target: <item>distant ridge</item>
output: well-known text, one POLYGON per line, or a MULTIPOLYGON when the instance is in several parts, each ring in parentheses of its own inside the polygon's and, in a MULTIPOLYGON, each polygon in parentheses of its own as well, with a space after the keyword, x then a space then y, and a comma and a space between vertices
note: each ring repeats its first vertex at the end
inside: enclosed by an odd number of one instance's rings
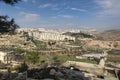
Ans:
POLYGON ((115 40, 120 41, 120 29, 114 29, 112 30, 108 30, 101 32, 98 34, 96 36, 98 40, 115 40))

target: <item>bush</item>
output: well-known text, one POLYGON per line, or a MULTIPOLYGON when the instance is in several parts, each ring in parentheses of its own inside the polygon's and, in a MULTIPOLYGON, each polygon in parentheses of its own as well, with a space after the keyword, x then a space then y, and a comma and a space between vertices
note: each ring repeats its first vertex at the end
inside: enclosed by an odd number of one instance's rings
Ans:
POLYGON ((30 52, 27 56, 27 61, 31 63, 35 64, 39 62, 39 58, 40 58, 38 53, 34 52, 30 52))
POLYGON ((18 73, 19 72, 23 72, 28 70, 28 66, 25 62, 25 61, 18 67, 17 68, 18 73))

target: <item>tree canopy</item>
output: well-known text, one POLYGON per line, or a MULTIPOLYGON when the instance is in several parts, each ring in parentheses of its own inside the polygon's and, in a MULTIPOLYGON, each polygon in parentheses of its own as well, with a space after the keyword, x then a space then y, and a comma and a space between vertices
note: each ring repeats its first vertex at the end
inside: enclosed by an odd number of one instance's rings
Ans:
POLYGON ((8 33, 14 33, 17 28, 19 28, 19 27, 15 22, 13 18, 10 20, 7 19, 10 17, 6 16, 0 16, 0 32, 1 34, 8 33))
MULTIPOLYGON (((5 33, 14 33, 15 29, 17 29, 19 27, 15 22, 13 18, 11 20, 7 19, 10 17, 4 15, 0 15, 0 33, 4 34, 5 33)), ((14 4, 19 2, 20 1, 22 0, 0 0, 0 2, 3 2, 7 4, 14 5, 14 4)))
POLYGON ((7 4, 14 5, 14 4, 19 2, 20 1, 22 0, 0 0, 1 1, 7 4))

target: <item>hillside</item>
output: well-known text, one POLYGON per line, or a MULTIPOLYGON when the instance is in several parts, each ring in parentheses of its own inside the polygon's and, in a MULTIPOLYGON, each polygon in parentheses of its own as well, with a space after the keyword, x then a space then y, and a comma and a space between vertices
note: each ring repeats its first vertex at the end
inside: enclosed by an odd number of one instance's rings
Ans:
POLYGON ((98 34, 96 34, 96 39, 101 40, 115 40, 120 41, 120 29, 116 30, 108 30, 101 32, 98 34))
POLYGON ((82 38, 93 38, 94 36, 88 33, 81 32, 77 33, 67 32, 62 34, 64 35, 68 35, 73 37, 82 38))
POLYGON ((17 47, 20 48, 30 49, 35 47, 34 43, 29 40, 28 42, 27 37, 24 37, 26 36, 19 34, 15 34, 17 35, 0 35, 0 48, 8 47, 17 48, 17 47))
POLYGON ((86 46, 90 48, 100 48, 113 49, 120 49, 120 41, 110 41, 96 40, 88 40, 90 41, 86 41, 86 46))

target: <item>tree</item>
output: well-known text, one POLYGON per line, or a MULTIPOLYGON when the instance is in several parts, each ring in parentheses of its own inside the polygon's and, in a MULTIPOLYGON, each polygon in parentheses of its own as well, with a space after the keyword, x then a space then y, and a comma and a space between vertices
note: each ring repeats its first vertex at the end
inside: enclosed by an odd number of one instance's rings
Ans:
MULTIPOLYGON (((1 34, 6 33, 14 33, 15 29, 19 27, 15 22, 13 18, 10 20, 8 20, 8 16, 6 16, 2 15, 1 17, 0 15, 0 33, 3 33, 1 34)), ((0 0, 2 2, 3 2, 7 4, 14 5, 14 4, 19 2, 20 1, 22 0, 0 0)))
POLYGON ((22 0, 0 0, 1 1, 7 4, 14 5, 14 4, 19 2, 20 1, 22 0))
POLYGON ((0 33, 4 34, 5 33, 14 33, 17 28, 19 28, 19 27, 15 22, 13 18, 10 20, 8 20, 8 16, 0 16, 0 33))
POLYGON ((50 41, 49 40, 48 45, 51 46, 51 49, 52 49, 52 46, 56 44, 56 42, 54 41, 50 41))

